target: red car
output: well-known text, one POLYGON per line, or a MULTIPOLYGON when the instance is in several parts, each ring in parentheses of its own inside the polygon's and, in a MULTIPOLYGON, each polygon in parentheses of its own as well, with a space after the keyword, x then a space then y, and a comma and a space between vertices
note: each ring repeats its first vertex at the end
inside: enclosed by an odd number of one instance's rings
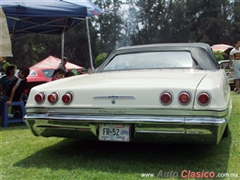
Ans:
MULTIPOLYGON (((51 77, 55 69, 46 68, 40 69, 41 68, 34 69, 36 68, 30 68, 30 72, 28 77, 27 78, 27 87, 25 91, 25 94, 29 94, 29 89, 30 91, 32 87, 45 83, 51 81, 51 77)), ((18 70, 16 70, 16 77, 18 73, 18 70)))

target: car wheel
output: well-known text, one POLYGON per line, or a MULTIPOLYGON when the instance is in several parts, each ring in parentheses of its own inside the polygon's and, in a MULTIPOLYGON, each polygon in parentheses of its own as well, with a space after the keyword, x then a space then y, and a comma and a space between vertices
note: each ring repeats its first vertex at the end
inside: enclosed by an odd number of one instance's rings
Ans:
POLYGON ((221 137, 228 137, 229 133, 229 129, 228 124, 227 124, 223 133, 223 136, 221 137))
POLYGON ((235 87, 234 83, 233 85, 230 85, 231 92, 232 91, 234 91, 235 87))

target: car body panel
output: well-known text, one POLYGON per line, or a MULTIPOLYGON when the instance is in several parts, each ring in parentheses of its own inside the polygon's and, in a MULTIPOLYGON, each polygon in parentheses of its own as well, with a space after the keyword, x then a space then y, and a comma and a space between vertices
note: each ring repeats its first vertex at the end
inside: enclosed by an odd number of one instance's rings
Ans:
MULTIPOLYGON (((30 82, 47 82, 51 81, 51 77, 54 71, 54 69, 50 68, 30 68, 30 72, 27 78, 27 81, 30 82)), ((16 70, 15 74, 17 77, 19 70, 16 70)))
POLYGON ((222 60, 220 61, 219 62, 219 66, 221 70, 222 68, 225 72, 227 76, 229 84, 230 84, 232 90, 235 86, 234 81, 233 74, 235 73, 230 71, 229 60, 222 60))
POLYGON ((155 135, 155 137, 162 136, 166 141, 169 134, 177 139, 181 136, 193 143, 219 143, 230 118, 232 107, 232 102, 230 96, 230 90, 225 72, 218 69, 218 65, 208 45, 201 43, 182 43, 184 44, 149 45, 121 48, 112 52, 101 66, 92 74, 71 77, 51 82, 34 87, 31 91, 26 107, 27 114, 24 119, 32 131, 34 135, 48 137, 52 136, 74 138, 81 138, 83 133, 87 133, 91 136, 95 137, 99 136, 100 125, 129 125, 129 130, 131 141, 136 139, 142 135, 155 135), (181 51, 191 52, 193 59, 193 68, 146 68, 128 69, 104 71, 104 69, 114 58, 123 54, 136 54, 157 51, 175 53, 181 51), (198 96, 203 92, 209 94, 209 103, 205 105, 198 104, 198 96), (186 104, 182 104, 179 100, 179 96, 182 92, 186 92, 191 96, 190 101, 186 104), (172 101, 168 104, 163 104, 160 97, 165 92, 171 93, 172 101), (61 99, 66 92, 71 92, 73 98, 72 102, 65 105, 61 99), (46 98, 54 91, 59 97, 56 103, 52 104, 46 98), (35 95, 41 92, 45 94, 45 100, 39 104, 35 100, 35 95), (203 60, 200 58, 203 53, 203 60))
POLYGON ((36 69, 30 68, 30 73, 28 77, 27 78, 28 82, 47 82, 51 81, 51 77, 53 73, 54 69, 47 69, 49 68, 45 69, 47 68, 41 69, 36 69))
MULTIPOLYGON (((205 71, 200 71, 196 70, 197 72, 190 70, 185 70, 185 73, 180 74, 178 70, 164 70, 162 71, 157 70, 149 72, 145 71, 141 72, 136 71, 130 72, 118 72, 87 75, 83 75, 80 77, 73 77, 66 79, 45 84, 40 87, 46 89, 50 92, 56 91, 56 87, 58 87, 57 91, 61 95, 66 92, 66 86, 59 87, 63 84, 68 83, 68 89, 74 92, 74 96, 79 98, 74 100, 69 106, 84 107, 84 106, 99 107, 113 107, 113 105, 109 103, 109 98, 104 98, 104 96, 135 96, 134 101, 131 99, 124 99, 124 101, 119 100, 118 103, 114 104, 114 108, 121 107, 143 107, 160 107, 165 109, 170 108, 186 108, 193 107, 193 101, 185 107, 177 103, 177 99, 175 98, 173 103, 168 106, 164 106, 159 103, 159 96, 162 91, 167 90, 166 87, 172 92, 174 96, 178 96, 178 93, 186 89, 191 92, 193 96, 197 93, 195 91, 201 81, 207 74, 211 74, 209 78, 205 78, 201 84, 198 91, 207 90, 201 86, 208 87, 208 90, 213 94, 222 93, 219 98, 214 99, 217 105, 215 105, 215 102, 205 107, 201 107, 196 104, 194 108, 199 109, 216 108, 216 110, 221 109, 226 109, 227 105, 226 99, 221 99, 223 92, 227 91, 225 97, 229 96, 229 92, 226 86, 224 86, 227 82, 222 81, 221 75, 224 76, 224 72, 213 73, 205 71), (215 82, 219 82, 219 86, 214 89, 212 87, 215 82), (81 85, 76 86, 76 81, 81 79, 81 85), (218 105, 221 102, 222 107, 218 105), (96 91, 96 87, 98 87, 98 91, 96 91), (142 95, 146 93, 146 97, 142 95), (147 96, 147 94, 151 94, 151 96, 147 96), (165 76, 169 73, 168 77, 165 76), (81 98, 81 101, 77 100, 81 98), (180 80, 184 79, 184 81, 180 80)), ((40 91, 38 88, 34 88, 34 93, 28 97, 34 99, 33 95, 40 91)), ((30 101, 27 107, 39 105, 35 102, 30 101)), ((46 100, 42 105, 51 105, 46 100)), ((54 106, 60 106, 65 105, 62 103, 58 103, 54 106)))

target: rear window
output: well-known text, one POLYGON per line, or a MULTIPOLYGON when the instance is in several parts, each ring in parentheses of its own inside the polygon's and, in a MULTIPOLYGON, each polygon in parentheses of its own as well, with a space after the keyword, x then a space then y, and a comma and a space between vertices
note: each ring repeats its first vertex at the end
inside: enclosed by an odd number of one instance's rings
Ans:
POLYGON ((35 71, 31 70, 30 71, 29 76, 37 76, 37 73, 35 71))
POLYGON ((53 74, 54 70, 50 69, 52 70, 42 70, 42 71, 45 76, 45 77, 50 78, 51 78, 51 77, 53 74))
POLYGON ((230 61, 225 61, 227 62, 220 62, 219 64, 221 69, 230 69, 229 62, 230 61))
POLYGON ((103 70, 104 71, 122 70, 135 69, 166 69, 171 68, 176 69, 191 68, 195 66, 195 64, 191 56, 190 52, 184 51, 175 51, 173 52, 143 52, 139 53, 123 54, 115 56, 106 66, 103 70))

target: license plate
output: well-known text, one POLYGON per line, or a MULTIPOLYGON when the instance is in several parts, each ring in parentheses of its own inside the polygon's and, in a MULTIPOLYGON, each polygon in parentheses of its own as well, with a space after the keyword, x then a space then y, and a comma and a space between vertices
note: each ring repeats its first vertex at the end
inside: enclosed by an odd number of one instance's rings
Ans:
POLYGON ((116 125, 104 124, 100 124, 99 127, 99 140, 104 141, 120 141, 129 142, 130 140, 130 125, 116 125))

